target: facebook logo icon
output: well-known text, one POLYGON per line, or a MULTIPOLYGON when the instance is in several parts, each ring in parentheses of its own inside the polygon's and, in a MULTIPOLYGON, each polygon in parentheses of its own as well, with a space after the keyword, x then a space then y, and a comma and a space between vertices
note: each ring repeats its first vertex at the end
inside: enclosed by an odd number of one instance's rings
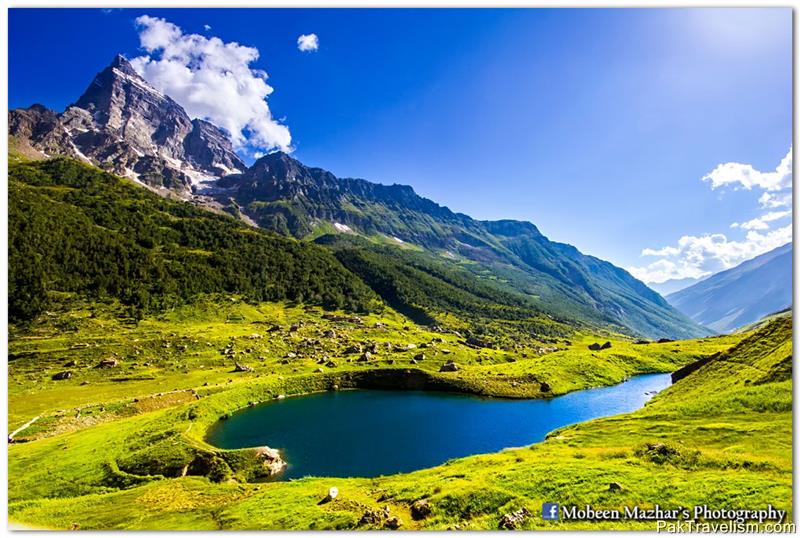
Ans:
POLYGON ((543 503, 542 508, 542 518, 545 520, 559 520, 559 505, 556 503, 543 503))

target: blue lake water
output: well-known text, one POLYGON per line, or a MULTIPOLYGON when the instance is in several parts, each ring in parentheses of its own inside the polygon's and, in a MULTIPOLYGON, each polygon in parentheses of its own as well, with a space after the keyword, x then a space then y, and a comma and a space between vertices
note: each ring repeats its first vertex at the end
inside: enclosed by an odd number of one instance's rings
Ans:
POLYGON ((369 477, 421 469, 438 465, 452 458, 499 451, 504 448, 524 446, 543 440, 546 434, 559 427, 601 417, 630 412, 640 408, 657 392, 671 385, 670 374, 649 374, 637 376, 615 386, 583 390, 546 400, 517 400, 486 398, 453 393, 379 390, 354 390, 320 393, 264 403, 238 412, 213 427, 208 436, 209 443, 222 448, 241 448, 267 445, 281 450, 290 466, 281 478, 295 478, 304 476, 369 477))

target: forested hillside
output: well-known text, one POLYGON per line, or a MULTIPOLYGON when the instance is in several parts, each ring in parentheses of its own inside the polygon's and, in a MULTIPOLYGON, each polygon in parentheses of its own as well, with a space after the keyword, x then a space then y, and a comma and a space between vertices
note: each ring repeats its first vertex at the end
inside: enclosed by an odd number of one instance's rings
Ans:
POLYGON ((48 292, 76 292, 91 298, 113 297, 130 306, 133 316, 188 302, 200 294, 217 293, 239 294, 253 301, 293 300, 335 308, 365 310, 376 296, 322 247, 276 236, 250 227, 227 216, 200 209, 188 203, 166 199, 130 182, 66 158, 11 165, 9 173, 9 311, 12 321, 29 320, 48 307, 48 292))

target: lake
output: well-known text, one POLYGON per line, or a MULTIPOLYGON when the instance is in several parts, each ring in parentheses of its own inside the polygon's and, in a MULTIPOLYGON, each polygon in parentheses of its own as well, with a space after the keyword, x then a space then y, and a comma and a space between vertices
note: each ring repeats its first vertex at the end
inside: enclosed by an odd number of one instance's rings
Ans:
POLYGON ((630 412, 640 408, 657 392, 671 385, 670 374, 646 374, 613 386, 578 391, 550 399, 510 400, 441 392, 374 390, 333 391, 267 402, 235 413, 227 420, 218 422, 209 433, 207 441, 220 448, 241 448, 267 445, 281 450, 289 466, 282 479, 306 476, 369 477, 410 471, 436 466, 452 458, 499 451, 504 448, 523 446, 542 441, 549 432, 563 426, 601 417, 630 412))

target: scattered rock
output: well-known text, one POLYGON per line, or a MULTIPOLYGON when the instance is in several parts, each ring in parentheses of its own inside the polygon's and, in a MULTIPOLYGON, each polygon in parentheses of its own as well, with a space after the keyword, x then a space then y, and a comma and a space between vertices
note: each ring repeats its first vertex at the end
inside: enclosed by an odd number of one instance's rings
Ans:
POLYGON ((448 361, 440 367, 440 372, 454 372, 458 371, 458 366, 452 361, 448 361))
POLYGON ((359 522, 359 525, 374 525, 378 523, 381 519, 379 512, 371 509, 367 509, 362 516, 359 522))
POLYGON ((502 529, 514 530, 521 526, 530 515, 530 512, 524 507, 516 511, 509 513, 502 516, 499 523, 499 528, 502 529))
POLYGON ((105 359, 100 361, 96 367, 97 368, 110 368, 115 367, 118 365, 118 361, 114 359, 105 359))
POLYGON ((645 345, 650 343, 649 341, 645 340, 638 340, 634 342, 634 344, 639 345, 645 345))
POLYGON ((253 368, 249 366, 241 364, 237 362, 235 364, 234 372, 252 372, 253 368))
POLYGON ((70 360, 63 365, 66 367, 76 367, 78 364, 76 360, 70 360))
POLYGON ((423 499, 414 502, 411 507, 411 514, 413 519, 418 520, 425 519, 430 515, 432 511, 430 505, 427 500, 423 499))
POLYGON ((621 484, 617 482, 610 482, 608 490, 611 492, 618 492, 623 490, 621 489, 623 489, 621 484))
POLYGON ((289 327, 289 332, 297 332, 299 329, 300 328, 298 324, 294 324, 289 327))
POLYGON ((421 361, 425 359, 425 354, 423 353, 418 353, 412 358, 417 361, 421 361))
POLYGON ((546 382, 541 382, 540 385, 540 391, 543 392, 549 392, 552 390, 551 389, 550 385, 546 382))
POLYGON ((64 380, 68 379, 72 377, 72 372, 70 371, 65 371, 54 374, 52 377, 53 380, 64 380))
POLYGON ((365 362, 369 361, 372 357, 372 354, 368 351, 366 351, 359 357, 358 362, 365 362))
POLYGON ((657 343, 666 343, 673 342, 674 340, 666 338, 662 338, 658 340, 657 339, 657 343))
POLYGON ((336 334, 335 330, 331 329, 326 331, 325 332, 323 335, 325 338, 336 338, 336 334))
POLYGON ((594 351, 598 351, 603 348, 602 347, 601 344, 595 342, 595 343, 590 344, 588 347, 588 349, 594 351))
POLYGON ((324 373, 324 370, 322 368, 318 368, 314 370, 314 373, 324 373))
POLYGON ((393 517, 389 517, 386 521, 385 526, 390 529, 395 530, 401 527, 402 525, 402 521, 399 517, 395 516, 391 516, 393 517))
POLYGON ((612 347, 611 343, 608 341, 606 341, 600 348, 601 350, 608 349, 612 347))

